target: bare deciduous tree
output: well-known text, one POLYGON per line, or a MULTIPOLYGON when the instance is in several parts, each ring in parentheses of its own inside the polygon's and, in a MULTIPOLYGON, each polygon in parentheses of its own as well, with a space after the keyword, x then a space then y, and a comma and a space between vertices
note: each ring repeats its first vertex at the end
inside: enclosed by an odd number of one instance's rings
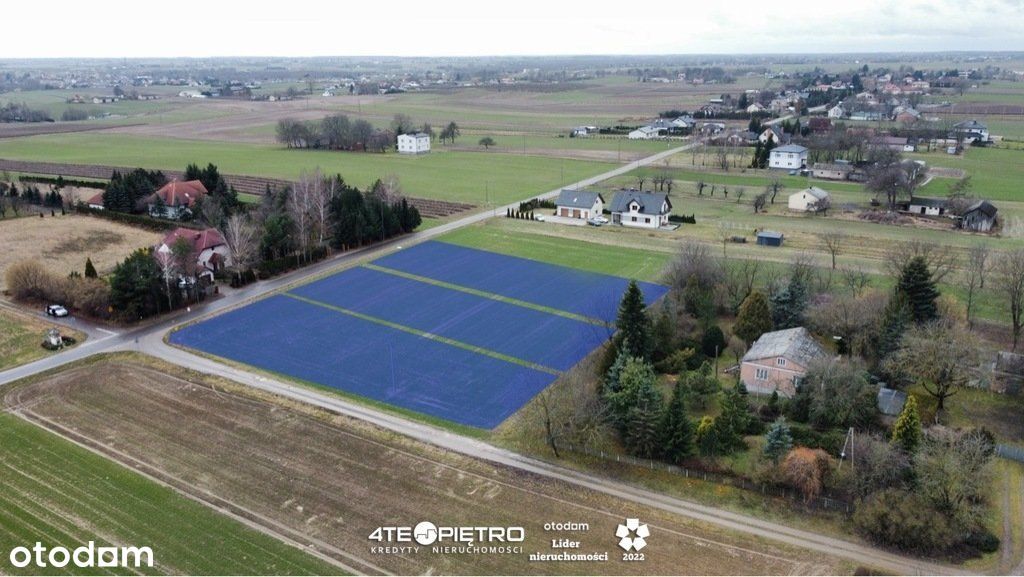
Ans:
POLYGON ((315 187, 322 186, 322 178, 314 178, 319 175, 317 171, 312 175, 303 170, 298 181, 293 188, 287 199, 286 208, 295 228, 296 244, 303 258, 308 256, 313 218, 312 210, 315 187), (317 181, 321 181, 318 186, 317 181))
POLYGON ((846 239, 846 235, 840 231, 836 230, 831 230, 820 235, 821 239, 830 255, 831 259, 831 268, 835 271, 837 264, 837 257, 843 250, 846 239))
POLYGON ((864 269, 857 267, 849 267, 842 270, 843 281, 846 286, 850 289, 852 294, 856 297, 860 296, 863 292, 870 284, 870 275, 864 269))
POLYGON ((1013 338, 1013 351, 1017 351, 1024 318, 1024 248, 1003 254, 997 259, 998 264, 994 269, 996 273, 995 280, 997 290, 1006 297, 1010 314, 1013 338))
POLYGON ((173 292, 172 283, 177 280, 179 269, 177 259, 174 253, 170 248, 164 249, 162 247, 154 252, 154 258, 159 268, 161 275, 161 279, 164 283, 166 296, 169 310, 173 309, 173 292))
POLYGON ((989 264, 989 247, 983 243, 973 247, 969 250, 966 264, 960 276, 960 285, 964 289, 966 301, 965 305, 968 328, 973 330, 974 310, 979 290, 983 287, 984 276, 989 264))
POLYGON ((250 268, 254 262, 257 255, 259 240, 256 227, 249 217, 242 214, 237 213, 229 217, 225 227, 225 241, 231 254, 231 267, 240 279, 241 274, 250 268))
POLYGON ((887 272, 895 278, 899 278, 906 264, 912 259, 918 256, 923 257, 927 264, 935 282, 940 282, 957 268, 959 259, 953 249, 949 246, 915 239, 893 245, 886 254, 886 264, 887 272))

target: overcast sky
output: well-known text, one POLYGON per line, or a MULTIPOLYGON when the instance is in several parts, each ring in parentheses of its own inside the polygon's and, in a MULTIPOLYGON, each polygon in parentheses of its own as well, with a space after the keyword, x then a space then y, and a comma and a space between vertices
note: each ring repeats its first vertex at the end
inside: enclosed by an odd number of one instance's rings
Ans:
POLYGON ((782 0, 676 0, 669 2, 650 0, 585 1, 573 0, 479 0, 472 2, 445 0, 316 1, 312 0, 180 0, 169 2, 138 0, 49 0, 4 3, 0 57, 145 57, 397 55, 408 56, 594 54, 791 53, 980 50, 1024 50, 1024 0, 782 0))

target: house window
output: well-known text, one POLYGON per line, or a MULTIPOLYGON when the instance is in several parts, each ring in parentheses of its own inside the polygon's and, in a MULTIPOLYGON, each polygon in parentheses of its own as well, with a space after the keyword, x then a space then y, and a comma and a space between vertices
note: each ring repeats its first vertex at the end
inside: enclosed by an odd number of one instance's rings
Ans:
POLYGON ((776 361, 777 365, 782 367, 786 366, 786 359, 781 357, 776 359, 778 360, 776 361))
POLYGON ((760 380, 768 380, 768 368, 757 368, 755 371, 755 379, 760 380))
POLYGON ((637 220, 638 220, 636 216, 632 216, 634 217, 631 217, 632 222, 637 222, 637 220))
POLYGON ((648 223, 648 225, 651 221, 649 217, 648 217, 646 218, 645 219, 645 223, 648 223))

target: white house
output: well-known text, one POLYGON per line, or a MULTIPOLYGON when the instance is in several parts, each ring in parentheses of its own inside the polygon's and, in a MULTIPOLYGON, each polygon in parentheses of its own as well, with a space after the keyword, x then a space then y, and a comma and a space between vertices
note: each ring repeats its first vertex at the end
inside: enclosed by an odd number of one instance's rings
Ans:
POLYGON ((990 134, 986 124, 973 120, 960 122, 954 125, 954 132, 958 135, 969 141, 973 140, 988 141, 990 134))
POLYGON ((398 152, 406 154, 415 154, 426 153, 430 151, 430 136, 425 133, 414 133, 410 134, 402 134, 397 137, 398 152))
MULTIPOLYGON (((189 246, 191 254, 195 259, 195 269, 194 274, 197 279, 205 279, 212 282, 215 273, 225 267, 231 266, 231 253, 223 237, 216 229, 210 228, 202 230, 196 230, 184 228, 179 228, 168 233, 156 248, 157 258, 173 254, 175 245, 180 242, 184 242, 189 246)), ((183 276, 190 271, 187 268, 181 271, 183 276)), ((187 266, 182 262, 178 266, 187 266)))
POLYGON ((652 126, 643 126, 628 133, 628 139, 654 139, 659 137, 662 129, 652 126))
POLYGON ((693 117, 689 116, 681 116, 676 118, 671 122, 672 126, 679 128, 688 129, 692 129, 696 123, 693 117))
POLYGON ((828 110, 827 114, 828 118, 840 119, 845 117, 846 113, 845 109, 839 104, 828 110))
POLYGON ((751 114, 764 112, 768 109, 759 103, 755 103, 751 104, 746 108, 746 112, 751 114))
POLYGON ((604 207, 604 200, 600 193, 594 192, 562 189, 556 202, 556 215, 562 217, 586 220, 602 215, 604 207))
POLYGON ((786 145, 771 150, 769 160, 769 168, 778 169, 800 169, 806 166, 808 154, 808 148, 798 145, 786 145))
POLYGON ((789 195, 788 200, 788 207, 791 211, 804 212, 814 212, 821 210, 823 201, 828 202, 830 199, 830 194, 826 191, 817 187, 812 186, 789 195))
POLYGON ((623 226, 655 229, 669 224, 668 217, 672 207, 666 193, 642 192, 631 190, 621 190, 614 195, 610 208, 612 215, 612 222, 623 226))
POLYGON ((774 125, 771 125, 763 129, 758 138, 762 145, 766 144, 770 137, 776 146, 784 144, 785 140, 785 134, 782 129, 774 125))

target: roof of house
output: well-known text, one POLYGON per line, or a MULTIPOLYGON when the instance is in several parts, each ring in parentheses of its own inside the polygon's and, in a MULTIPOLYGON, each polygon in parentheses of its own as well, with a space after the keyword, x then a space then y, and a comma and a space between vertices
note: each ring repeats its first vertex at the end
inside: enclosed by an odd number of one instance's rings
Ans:
POLYGON ((754 343, 743 357, 743 362, 753 361, 767 358, 782 357, 792 360, 806 367, 813 360, 826 356, 827 352, 810 334, 804 327, 796 327, 762 334, 754 343))
POLYGON ((977 130, 987 130, 987 125, 978 121, 975 118, 970 120, 964 121, 958 123, 953 126, 958 129, 977 130))
POLYGON ((882 386, 879 390, 877 396, 877 404, 879 411, 886 415, 892 416, 896 416, 900 414, 907 399, 907 393, 882 386))
POLYGON ((86 202, 87 205, 103 205, 103 200, 104 192, 101 191, 89 198, 86 202))
POLYGON ((556 206, 562 206, 574 208, 592 208, 599 198, 603 204, 604 200, 600 193, 597 192, 562 189, 556 202, 556 206))
POLYGON ((415 138, 429 138, 429 135, 425 133, 421 132, 416 132, 418 133, 408 133, 400 135, 398 136, 405 136, 415 138))
POLYGON ((635 200, 639 205, 639 214, 659 215, 663 214, 660 209, 667 204, 667 211, 671 210, 671 203, 666 193, 643 192, 630 190, 621 190, 614 195, 610 208, 610 212, 628 212, 629 203, 635 200))
POLYGON ((219 231, 213 228, 209 228, 202 230, 196 230, 187 228, 179 227, 168 233, 162 240, 162 244, 171 247, 180 239, 185 239, 192 244, 193 249, 197 254, 207 249, 226 244, 225 240, 219 231))
POLYGON ((884 136, 880 136, 873 139, 872 138, 872 142, 876 144, 890 146, 890 145, 903 146, 908 143, 908 137, 884 136))
POLYGON ((780 239, 784 238, 784 234, 780 232, 772 231, 761 231, 757 233, 757 237, 762 238, 767 238, 780 239))
POLYGON ((771 153, 796 153, 801 154, 806 152, 809 150, 805 146, 791 144, 772 149, 771 153))
POLYGON ((814 197, 819 200, 822 200, 830 197, 830 194, 826 191, 816 186, 812 186, 797 192, 793 195, 805 193, 810 195, 814 197))
POLYGON ((969 206, 964 213, 965 215, 969 213, 977 211, 990 218, 994 218, 997 212, 997 208, 987 200, 980 200, 969 206))
POLYGON ((190 207, 194 206, 197 201, 208 193, 207 190, 200 180, 184 181, 172 180, 156 191, 155 195, 159 196, 167 206, 185 206, 190 207))
POLYGON ((913 205, 934 208, 942 208, 946 206, 947 201, 943 199, 913 196, 909 201, 909 205, 913 205))
POLYGON ((852 165, 847 164, 837 163, 815 163, 811 166, 813 170, 838 171, 849 171, 853 169, 852 165))
POLYGON ((643 126, 636 129, 632 132, 654 133, 658 132, 663 129, 657 127, 647 125, 649 126, 643 126))

